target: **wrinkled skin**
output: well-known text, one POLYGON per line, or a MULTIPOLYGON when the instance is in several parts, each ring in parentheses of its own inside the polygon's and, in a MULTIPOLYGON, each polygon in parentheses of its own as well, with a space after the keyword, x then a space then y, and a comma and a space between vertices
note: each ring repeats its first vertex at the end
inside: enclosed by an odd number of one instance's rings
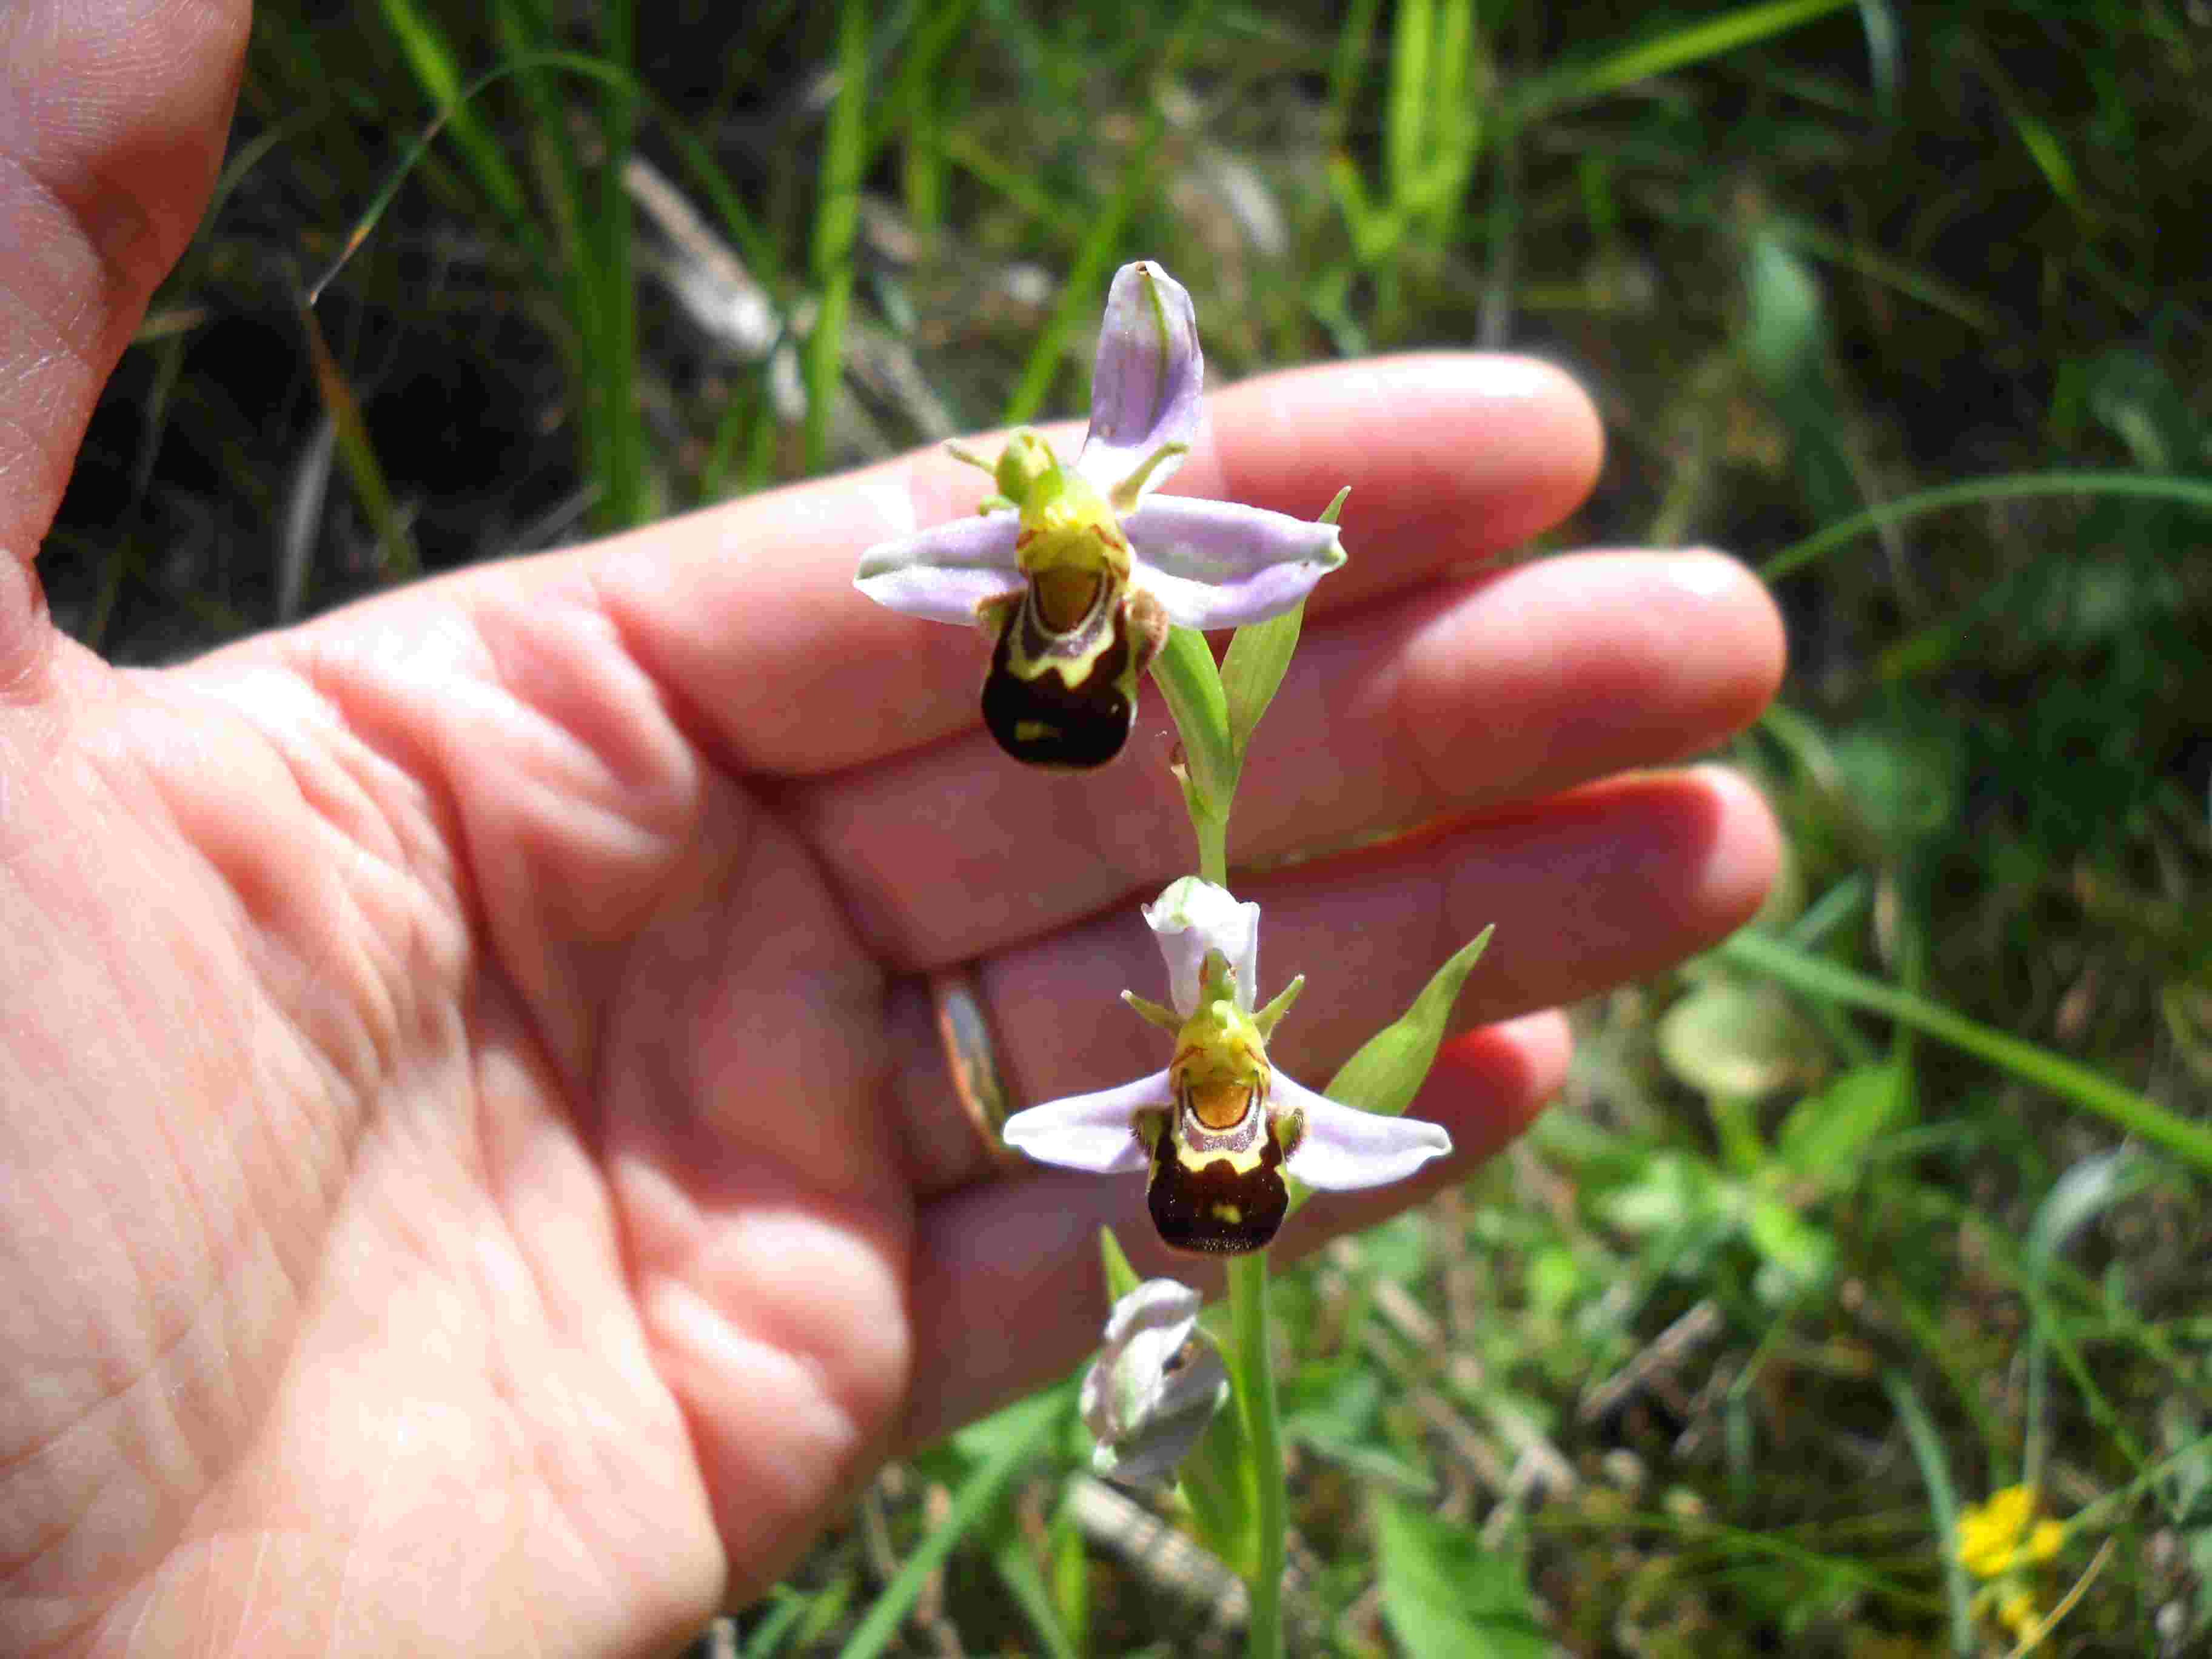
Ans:
MULTIPOLYGON (((605 544, 420 586, 167 672, 117 672, 51 631, 33 562, 97 391, 201 209, 219 155, 247 17, 215 0, 14 0, 0 10, 0 1650, 23 1652, 652 1653, 773 1580, 881 1459, 1060 1371, 1094 1343, 1103 1315, 1091 1230, 1103 1218, 1141 1238, 1141 1182, 1003 1172, 981 1153, 944 1083, 921 975, 975 962, 1019 1096, 1038 1100, 1143 1070, 1156 1036, 1111 1001, 1124 984, 1159 994, 1136 907, 1188 859, 1155 702, 1116 766, 1080 779, 1018 769, 975 724, 975 636, 883 612, 849 589, 858 550, 968 507, 972 477, 933 456, 734 504, 605 544)), ((1588 402, 1558 374, 1516 360, 1436 356, 1312 369, 1226 391, 1180 487, 1311 514, 1348 481, 1350 565, 1320 590, 1301 657, 1253 757, 1233 855, 1273 860, 1426 820, 1421 835, 1239 884, 1267 906, 1270 962, 1311 981, 1280 1062, 1320 1079, 1459 941, 1493 920, 1498 934, 1418 1110, 1448 1125, 1462 1151, 1405 1188, 1308 1206, 1285 1232, 1295 1249, 1448 1184, 1522 1126, 1563 1074, 1565 1028, 1548 1008, 1705 945, 1750 914, 1772 872, 1773 828, 1753 795, 1724 774, 1659 770, 1750 719, 1780 672, 1778 621, 1755 583, 1719 556, 1589 552, 1484 576, 1466 565, 1565 515, 1594 477, 1601 448, 1588 402)))

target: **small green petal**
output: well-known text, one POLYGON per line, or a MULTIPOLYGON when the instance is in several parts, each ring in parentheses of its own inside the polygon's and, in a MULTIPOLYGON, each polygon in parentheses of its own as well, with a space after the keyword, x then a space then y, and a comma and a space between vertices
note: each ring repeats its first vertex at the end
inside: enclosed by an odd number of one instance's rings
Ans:
POLYGON ((1302 974, 1294 978, 1277 996, 1252 1018, 1263 1039, 1271 1038, 1275 1027, 1288 1012, 1304 988, 1305 978, 1302 974))
POLYGON ((1182 1018, 1171 1009, 1142 997, 1131 991, 1125 990, 1121 994, 1125 1003, 1147 1021, 1171 1033, 1179 1032, 1183 1023, 1182 1018))

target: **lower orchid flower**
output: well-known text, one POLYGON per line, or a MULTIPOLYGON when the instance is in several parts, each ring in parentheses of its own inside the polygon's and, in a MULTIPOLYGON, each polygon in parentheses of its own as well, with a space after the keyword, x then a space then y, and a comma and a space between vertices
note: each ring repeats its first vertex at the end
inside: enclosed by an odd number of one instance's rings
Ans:
POLYGON ((1042 1163, 1103 1174, 1149 1170, 1148 1206, 1160 1237, 1172 1249, 1238 1255, 1262 1249, 1273 1239, 1289 1207, 1285 1174, 1320 1190, 1355 1189, 1399 1181, 1452 1147, 1448 1132, 1431 1122, 1364 1113, 1328 1100, 1273 1068, 1265 1042, 1304 986, 1301 975, 1265 1007, 1254 1011, 1259 905, 1238 902, 1225 890, 1193 876, 1173 883, 1143 912, 1166 961, 1172 1007, 1124 992, 1132 1008, 1176 1036, 1174 1054, 1166 1070, 1114 1089, 1058 1100, 1015 1114, 1004 1127, 1006 1142, 1042 1163))
POLYGON ((1080 1413, 1095 1441, 1093 1472, 1126 1485, 1145 1486, 1171 1484, 1177 1468, 1231 1394, 1227 1372, 1218 1348, 1197 1322, 1201 1301, 1197 1292, 1170 1279, 1146 1280, 1114 1304, 1099 1357, 1084 1377, 1080 1392, 1080 1413))
POLYGON ((1230 502, 1152 495, 1190 450, 1201 421, 1202 361, 1189 295, 1156 264, 1127 264, 1113 280, 1098 343, 1089 430, 1079 454, 1065 466, 1042 436, 1017 431, 994 464, 957 448, 952 453, 992 473, 996 489, 980 514, 866 550, 854 586, 886 607, 938 621, 981 626, 994 641, 981 698, 985 722, 1006 753, 1036 765, 1088 769, 1116 757, 1134 722, 1137 681, 1160 650, 1170 625, 1209 630, 1257 622, 1289 610, 1345 557, 1334 526, 1230 502))

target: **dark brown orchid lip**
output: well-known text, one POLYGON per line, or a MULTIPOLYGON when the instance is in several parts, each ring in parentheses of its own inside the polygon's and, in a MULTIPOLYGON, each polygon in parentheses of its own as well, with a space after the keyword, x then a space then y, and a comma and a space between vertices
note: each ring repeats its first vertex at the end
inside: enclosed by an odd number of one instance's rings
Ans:
POLYGON ((1157 1231, 1170 1249, 1208 1255, 1244 1254, 1262 1249, 1272 1241, 1287 1212, 1288 1191, 1281 1171, 1284 1158, 1261 1091, 1246 1091, 1246 1110, 1232 1127, 1215 1132, 1200 1122, 1189 1098, 1178 1102, 1168 1127, 1153 1139, 1146 1200, 1157 1231))
POLYGON ((1125 745, 1134 720, 1136 701, 1131 646, 1122 590, 1094 576, 1088 580, 1090 607, 1070 628, 1054 629, 1044 616, 1047 603, 1066 605, 1082 592, 1082 585, 1054 582, 1048 573, 1011 608, 994 647, 981 696, 986 724, 1005 752, 1024 763, 1070 769, 1091 769, 1113 760, 1125 745))

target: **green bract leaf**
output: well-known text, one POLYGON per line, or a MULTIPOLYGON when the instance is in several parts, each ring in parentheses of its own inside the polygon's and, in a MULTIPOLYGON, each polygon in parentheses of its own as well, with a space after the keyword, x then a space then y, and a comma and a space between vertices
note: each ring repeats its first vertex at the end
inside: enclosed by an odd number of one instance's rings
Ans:
POLYGON ((1893 1063, 1885 1062, 1851 1070, 1791 1109, 1778 1135, 1776 1149, 1779 1160, 1796 1176, 1832 1187, 1850 1181, 1875 1139, 1899 1122, 1905 1103, 1900 1072, 1893 1063))
POLYGON ((1440 968, 1401 1018, 1371 1038, 1339 1071, 1323 1091, 1330 1099, 1360 1110, 1393 1117, 1402 1114, 1413 1100, 1435 1059, 1450 1011, 1465 981, 1486 948, 1494 929, 1487 927, 1440 968))
POLYGON ((1180 1488, 1200 1540, 1234 1571, 1249 1581, 1257 1571, 1260 1559, 1258 1499, 1243 1413, 1233 1404, 1214 1413, 1194 1450, 1184 1458, 1178 1470, 1180 1488))
POLYGON ((1383 1608, 1392 1631, 1410 1659, 1543 1659, 1552 1648, 1534 1616, 1528 1591, 1518 1563, 1486 1549, 1473 1529, 1395 1500, 1382 1499, 1376 1506, 1383 1608))
POLYGON ((1099 1243, 1109 1304, 1116 1303, 1136 1290, 1141 1282, 1110 1226, 1101 1224, 1099 1243))
POLYGON ((1237 765, 1230 735, 1228 705, 1221 678, 1202 634, 1175 627, 1152 667, 1152 676, 1168 702, 1182 741, 1188 791, 1194 793, 1194 806, 1224 818, 1235 789, 1237 765))
POLYGON ((1301 635, 1304 603, 1267 620, 1237 629, 1219 669, 1224 691, 1231 753, 1240 769, 1252 733, 1276 694, 1301 635))

